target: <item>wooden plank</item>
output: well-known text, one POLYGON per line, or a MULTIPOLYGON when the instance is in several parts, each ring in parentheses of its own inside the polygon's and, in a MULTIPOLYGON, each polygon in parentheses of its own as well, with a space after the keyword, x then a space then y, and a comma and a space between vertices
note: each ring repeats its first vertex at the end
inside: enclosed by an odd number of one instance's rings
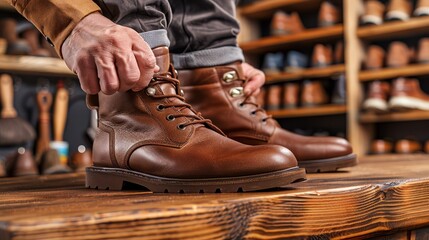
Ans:
POLYGON ((290 73, 286 72, 284 72, 277 74, 267 74, 266 77, 266 82, 267 84, 283 82, 298 80, 306 78, 319 78, 332 77, 334 76, 345 72, 345 65, 333 65, 328 67, 320 68, 310 68, 295 72, 290 73))
POLYGON ((317 11, 320 5, 323 0, 290 0, 286 1, 282 0, 263 0, 261 1, 256 1, 251 4, 245 6, 238 9, 239 14, 251 18, 259 18, 257 19, 267 18, 271 17, 275 11, 279 10, 292 11, 297 11, 299 12, 312 10, 317 11))
POLYGON ((307 182, 298 183, 282 189, 262 192, 230 194, 155 194, 139 191, 101 191, 84 189, 82 185, 83 175, 61 175, 45 177, 47 188, 30 189, 34 177, 24 181, 7 179, 0 184, 0 239, 136 239, 284 239, 288 238, 305 239, 341 239, 366 237, 389 233, 398 229, 411 229, 429 224, 429 210, 427 206, 429 198, 428 159, 386 160, 382 158, 376 161, 362 160, 360 165, 350 171, 343 171, 336 173, 310 174, 307 182), (52 187, 54 177, 56 182, 66 182, 66 187, 52 187), (78 177, 74 186, 68 184, 78 177))
POLYGON ((304 117, 317 116, 326 115, 345 114, 347 110, 346 106, 344 105, 321 105, 323 106, 311 107, 304 107, 292 109, 283 109, 279 110, 267 111, 267 114, 271 115, 275 118, 289 118, 304 117))
POLYGON ((388 79, 400 77, 419 76, 425 75, 429 75, 429 65, 427 64, 414 64, 406 66, 395 68, 385 68, 378 70, 368 70, 362 71, 359 73, 359 77, 360 81, 371 81, 375 80, 388 79))
POLYGON ((63 60, 56 58, 43 57, 23 56, 16 56, 0 55, 0 71, 11 73, 27 74, 38 75, 48 75, 70 77, 76 77, 76 75, 71 71, 67 67, 63 60))
POLYGON ((366 123, 387 122, 407 121, 428 120, 429 120, 429 111, 415 110, 410 110, 412 111, 402 112, 395 112, 382 114, 370 113, 361 113, 359 119, 361 123, 366 123))
POLYGON ((387 22, 377 26, 368 26, 360 27, 357 31, 357 36, 362 39, 367 40, 381 40, 399 38, 415 36, 421 35, 429 30, 429 17, 414 17, 408 21, 400 22, 402 21, 392 22, 387 22))
POLYGON ((281 50, 285 50, 291 48, 295 48, 299 45, 305 45, 323 42, 342 38, 343 34, 343 25, 335 25, 335 26, 324 28, 319 28, 309 29, 303 32, 295 34, 280 36, 271 36, 252 41, 246 42, 241 43, 240 46, 244 52, 248 54, 251 53, 263 53, 269 51, 281 50))

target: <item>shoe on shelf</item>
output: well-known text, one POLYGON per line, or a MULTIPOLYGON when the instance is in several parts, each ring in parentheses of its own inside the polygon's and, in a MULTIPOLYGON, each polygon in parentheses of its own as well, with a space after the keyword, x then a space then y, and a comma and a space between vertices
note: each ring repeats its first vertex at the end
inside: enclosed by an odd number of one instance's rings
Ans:
POLYGON ((423 92, 420 87, 419 80, 410 78, 398 78, 393 81, 392 86, 391 95, 389 103, 389 109, 396 111, 403 111, 415 109, 429 111, 429 95, 423 92))
POLYGON ((386 62, 387 67, 401 67, 406 66, 411 62, 413 54, 413 51, 404 43, 399 41, 395 41, 391 43, 390 44, 388 50, 386 62))
POLYGON ((384 113, 389 111, 388 102, 387 102, 389 97, 390 91, 390 85, 388 82, 380 81, 371 81, 373 82, 369 83, 368 90, 367 94, 362 106, 363 110, 366 111, 378 113, 384 113))
POLYGON ((5 164, 7 175, 11 177, 30 176, 39 174, 36 163, 31 152, 26 149, 22 147, 21 147, 17 149, 17 151, 6 157, 6 161, 5 164))
MULTIPOLYGON (((252 191, 280 187, 305 178, 305 171, 297 167, 297 161, 292 152, 283 147, 270 145, 258 146, 249 146, 228 138, 209 120, 204 118, 185 101, 184 92, 189 90, 181 88, 176 72, 170 62, 168 47, 158 47, 153 50, 160 71, 154 75, 148 86, 144 90, 136 92, 131 91, 115 93, 111 95, 100 94, 88 96, 87 100, 88 106, 98 110, 99 129, 93 143, 93 166, 86 168, 86 185, 91 188, 121 190, 127 182, 139 185, 155 192, 194 192, 225 192, 252 191)), ((200 104, 208 104, 200 98, 212 99, 214 93, 218 98, 243 96, 243 87, 228 88, 227 94, 218 95, 217 86, 212 84, 206 85, 205 74, 197 76, 200 84, 196 87, 203 95, 198 96, 200 104)), ((215 71, 211 71, 212 77, 221 76, 224 81, 232 85, 236 74, 228 68, 224 68, 225 72, 217 75, 215 71)), ((210 102, 210 111, 226 108, 240 107, 236 101, 234 105, 222 106, 222 102, 210 102)), ((222 110, 220 114, 234 122, 230 115, 222 110)))
POLYGON ((296 11, 290 14, 288 14, 282 11, 278 11, 276 12, 275 12, 271 21, 270 29, 271 33, 271 35, 276 36, 286 35, 299 33, 305 30, 299 15, 296 11))
POLYGON ((289 51, 286 55, 286 59, 285 64, 284 71, 289 72, 295 72, 300 71, 304 69, 308 66, 308 59, 307 55, 297 51, 289 51))
POLYGON ((336 77, 335 85, 332 96, 332 98, 331 102, 334 104, 346 104, 347 93, 346 88, 346 77, 344 73, 343 73, 336 77))
POLYGON ((318 18, 318 26, 321 27, 329 27, 334 25, 338 23, 340 18, 338 7, 334 5, 331 1, 324 1, 320 6, 318 18))
POLYGON ((276 52, 278 53, 269 53, 265 54, 262 67, 263 72, 268 75, 277 74, 281 73, 280 72, 283 68, 284 58, 284 54, 280 52, 276 52))
POLYGON ((429 0, 418 0, 417 3, 416 7, 414 11, 414 15, 417 16, 429 16, 429 0))
POLYGON ((364 13, 361 18, 361 24, 364 25, 380 25, 383 23, 383 19, 385 8, 384 4, 382 3, 378 0, 368 0, 363 4, 365 4, 364 9, 364 13))
POLYGON ((328 99, 326 91, 323 86, 321 81, 315 80, 305 80, 302 84, 301 102, 301 106, 306 107, 313 107, 325 104, 328 102, 328 99))
POLYGON ((371 143, 370 149, 370 153, 373 154, 385 154, 392 153, 393 149, 393 145, 390 141, 382 139, 374 139, 371 143))
POLYGON ((385 17, 387 21, 399 20, 400 21, 405 21, 409 20, 411 13, 412 9, 412 5, 410 0, 390 0, 388 4, 386 16, 385 17))
POLYGON ((291 108, 295 108, 298 106, 299 94, 300 87, 298 83, 296 82, 288 82, 283 85, 283 108, 289 109, 291 108))
POLYGON ((320 67, 318 68, 326 67, 332 64, 333 60, 333 56, 332 49, 331 47, 323 44, 316 44, 313 49, 312 62, 312 66, 315 67, 320 67))
POLYGON ((417 62, 422 63, 429 63, 429 38, 423 38, 419 40, 419 43, 417 55, 417 62))
POLYGON ((353 166, 357 164, 356 156, 352 151, 350 144, 345 139, 334 137, 308 137, 298 135, 281 128, 280 125, 255 103, 254 97, 250 96, 231 94, 235 88, 243 88, 247 82, 243 76, 243 72, 241 62, 221 66, 201 68, 185 70, 179 70, 179 78, 183 86, 186 100, 198 111, 208 118, 225 133, 228 137, 245 144, 254 145, 279 145, 287 148, 291 150, 298 160, 298 166, 306 168, 307 172, 334 171, 337 169, 353 166), (235 76, 230 79, 229 76, 235 76))
POLYGON ((267 94, 266 110, 278 110, 281 108, 282 90, 282 86, 277 84, 275 85, 273 85, 269 86, 267 94))
POLYGON ((383 68, 384 64, 385 54, 385 52, 383 48, 377 45, 371 45, 368 47, 366 59, 364 63, 364 64, 365 69, 371 70, 375 70, 383 68))
POLYGON ((397 141, 395 145, 395 152, 400 154, 404 154, 417 153, 421 151, 422 150, 422 146, 421 145, 418 141, 409 139, 403 139, 398 141, 397 141))

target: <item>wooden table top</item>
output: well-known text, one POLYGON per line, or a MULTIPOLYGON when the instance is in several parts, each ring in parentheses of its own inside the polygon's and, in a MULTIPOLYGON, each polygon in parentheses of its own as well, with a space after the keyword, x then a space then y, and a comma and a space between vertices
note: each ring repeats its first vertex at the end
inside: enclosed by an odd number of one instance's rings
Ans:
POLYGON ((380 232, 429 226, 429 155, 411 155, 400 160, 394 155, 362 160, 359 166, 336 173, 309 174, 306 182, 296 183, 284 188, 261 192, 226 194, 157 194, 141 191, 110 191, 92 190, 84 188, 84 174, 74 174, 0 179, 0 239, 190 239, 338 239, 355 238, 360 239, 364 236, 371 236, 380 232))

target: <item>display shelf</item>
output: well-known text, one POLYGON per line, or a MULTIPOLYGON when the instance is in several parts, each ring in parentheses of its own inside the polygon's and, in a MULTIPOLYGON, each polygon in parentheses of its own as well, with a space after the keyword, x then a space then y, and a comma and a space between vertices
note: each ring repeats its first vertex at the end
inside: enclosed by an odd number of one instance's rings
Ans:
POLYGON ((382 114, 368 113, 362 113, 359 118, 361 123, 367 123, 388 122, 410 121, 425 120, 429 120, 429 111, 413 110, 412 111, 402 112, 395 112, 382 114))
POLYGON ((4 0, 0 0, 0 10, 14 10, 14 8, 4 0))
POLYGON ((310 107, 305 107, 293 109, 283 109, 279 110, 267 111, 268 114, 273 116, 275 118, 289 118, 304 117, 317 116, 328 115, 345 114, 347 110, 346 106, 344 105, 322 105, 324 106, 310 107))
POLYGON ((360 81, 371 81, 375 80, 388 79, 400 77, 417 76, 425 75, 429 75, 429 64, 412 64, 414 65, 409 65, 404 67, 392 68, 385 68, 378 70, 370 70, 362 71, 359 73, 359 77, 360 81))
POLYGON ((279 36, 271 36, 252 41, 241 43, 240 46, 245 53, 262 53, 270 51, 280 50, 284 50, 292 48, 296 48, 300 45, 305 45, 318 43, 332 40, 341 39, 343 35, 343 29, 344 29, 342 25, 335 25, 335 26, 324 28, 320 28, 308 29, 302 33, 298 33, 289 35, 279 36))
POLYGON ((310 78, 328 77, 343 73, 345 70, 345 65, 334 65, 323 68, 311 68, 300 71, 289 73, 285 72, 277 74, 267 74, 266 77, 266 83, 268 84, 282 82, 297 80, 301 79, 310 78))
POLYGON ((381 40, 398 38, 415 36, 420 35, 429 31, 429 16, 425 17, 412 18, 408 21, 402 22, 388 22, 381 25, 375 26, 369 26, 359 27, 357 31, 357 36, 364 40, 381 40))
POLYGON ((273 15, 275 11, 283 9, 287 11, 300 11, 298 12, 306 11, 318 8, 323 0, 290 0, 286 1, 282 0, 266 0, 264 1, 256 1, 253 3, 240 8, 239 7, 239 12, 242 16, 261 19, 268 18, 273 15))
POLYGON ((41 57, 27 56, 18 56, 0 55, 0 71, 5 72, 9 72, 23 74, 34 74, 38 75, 42 74, 45 75, 64 76, 69 77, 76 76, 73 72, 69 70, 63 60, 56 58, 41 57))

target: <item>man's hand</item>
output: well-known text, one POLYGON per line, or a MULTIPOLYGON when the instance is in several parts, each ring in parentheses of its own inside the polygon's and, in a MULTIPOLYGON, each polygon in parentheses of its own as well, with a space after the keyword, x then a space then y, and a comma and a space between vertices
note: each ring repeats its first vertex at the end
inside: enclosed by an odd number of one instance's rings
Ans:
POLYGON ((89 94, 95 94, 101 91, 106 94, 112 94, 119 91, 123 92, 131 89, 135 91, 141 90, 147 86, 153 75, 159 68, 156 64, 156 60, 150 47, 137 32, 129 28, 118 25, 98 13, 93 13, 84 18, 76 26, 72 32, 62 45, 62 55, 68 67, 78 75, 82 89, 89 94))
POLYGON ((261 88, 265 82, 265 75, 262 71, 257 69, 246 63, 242 63, 242 67, 244 75, 244 78, 248 81, 244 88, 244 92, 246 96, 252 95, 256 97, 259 93, 261 88))

